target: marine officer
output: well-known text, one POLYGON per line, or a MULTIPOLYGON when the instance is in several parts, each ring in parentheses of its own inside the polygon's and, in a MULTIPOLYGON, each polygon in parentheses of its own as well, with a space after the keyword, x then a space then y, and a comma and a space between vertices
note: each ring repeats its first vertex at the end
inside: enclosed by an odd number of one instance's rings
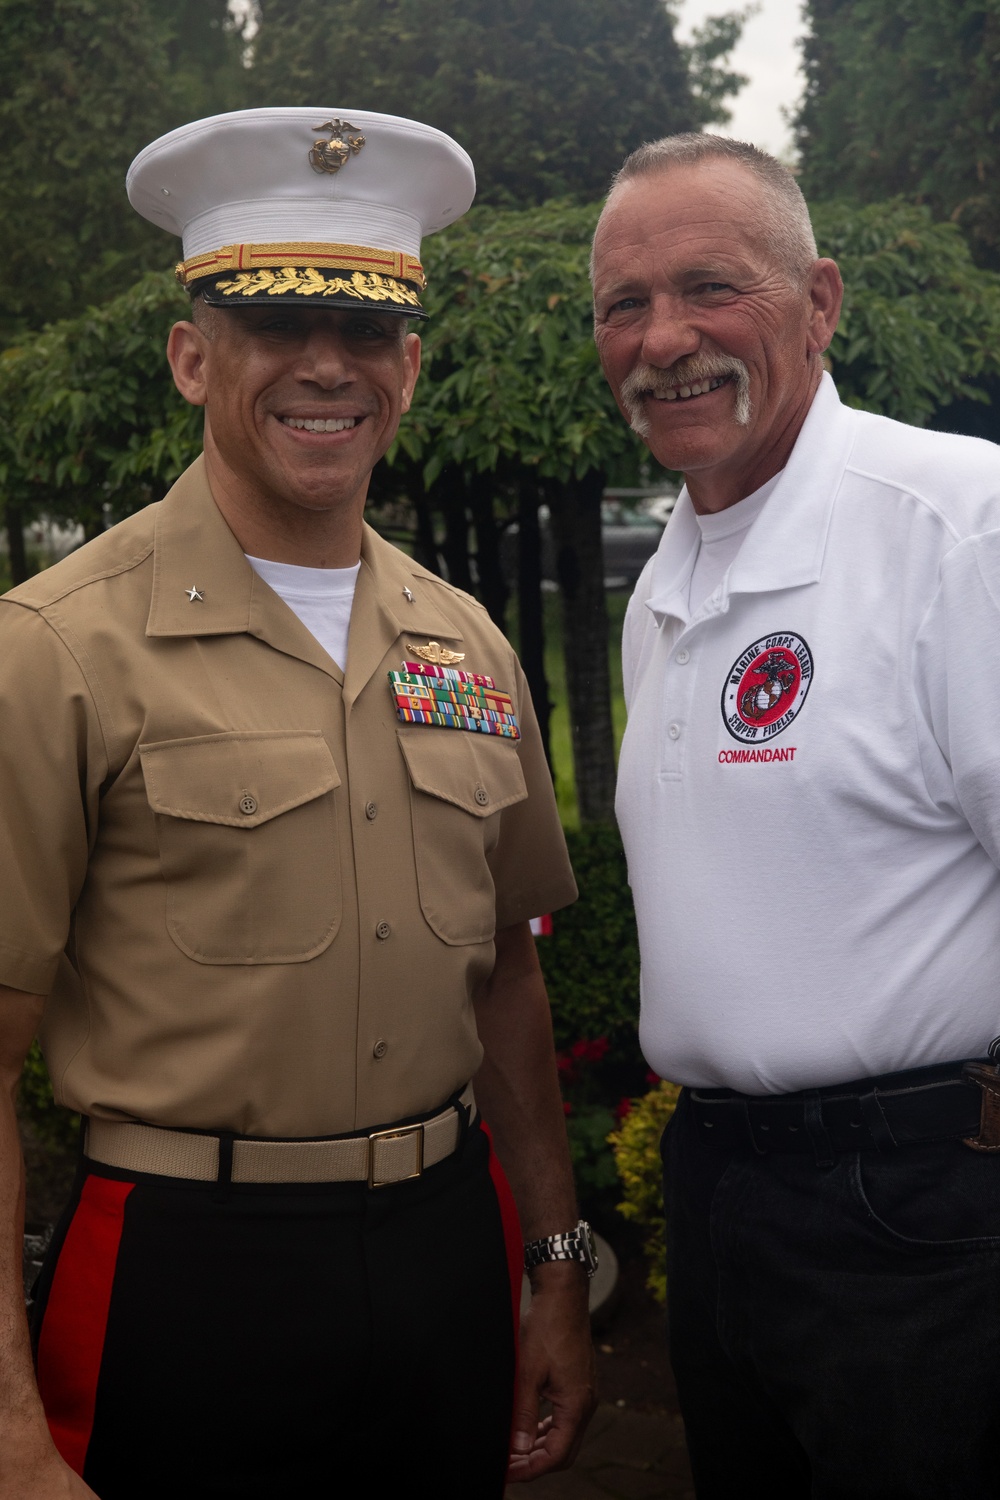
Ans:
POLYGON ((527 923, 576 896, 528 693, 515 656, 481 607, 384 542, 361 519, 371 471, 394 437, 419 375, 420 237, 462 215, 475 192, 471 161, 449 137, 418 123, 366 112, 296 109, 253 110, 192 123, 152 144, 133 163, 127 188, 137 211, 184 238, 179 276, 192 295, 192 317, 172 328, 167 353, 181 395, 205 411, 205 452, 165 497, 0 602, 0 870, 0 1050, 6 1083, 0 1172, 6 1261, 0 1336, 0 1487, 7 1498, 297 1496, 354 1477, 372 1494, 401 1494, 422 1471, 438 1495, 500 1496, 506 1476, 526 1479, 570 1461, 593 1400, 585 1285, 591 1245, 574 1203, 544 988, 527 923), (57 1099, 87 1117, 81 1171, 39 1285, 35 1316, 36 1388, 15 1275, 19 1170, 11 1092, 38 1023, 57 1099), (535 1288, 513 1381, 524 1238, 535 1288))

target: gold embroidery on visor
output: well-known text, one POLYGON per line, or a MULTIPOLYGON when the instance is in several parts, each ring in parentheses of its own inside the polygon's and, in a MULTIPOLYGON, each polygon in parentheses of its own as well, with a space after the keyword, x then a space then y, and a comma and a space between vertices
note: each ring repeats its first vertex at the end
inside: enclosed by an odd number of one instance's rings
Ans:
POLYGON ((279 270, 262 269, 252 273, 242 273, 231 279, 217 281, 214 288, 226 297, 247 297, 263 294, 270 296, 291 294, 305 297, 346 295, 362 301, 388 302, 420 309, 421 305, 415 292, 405 284, 379 274, 355 272, 349 279, 341 276, 326 278, 312 268, 283 267, 279 270))

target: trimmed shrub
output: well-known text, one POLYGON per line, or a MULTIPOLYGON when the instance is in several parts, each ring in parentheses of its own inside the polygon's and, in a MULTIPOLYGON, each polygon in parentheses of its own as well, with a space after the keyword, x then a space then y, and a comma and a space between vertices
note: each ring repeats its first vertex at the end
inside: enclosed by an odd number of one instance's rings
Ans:
POLYGON ((574 905, 553 915, 553 934, 538 941, 538 949, 552 1008, 557 1051, 566 1051, 582 1038, 608 1038, 607 1064, 639 1069, 631 1090, 639 1089, 645 1066, 638 1049, 639 977, 638 939, 624 853, 617 828, 591 824, 579 830, 568 830, 566 837, 581 896, 574 905))
POLYGON ((646 1095, 636 1101, 609 1138, 624 1196, 617 1208, 624 1217, 636 1222, 643 1232, 643 1246, 649 1268, 647 1286, 658 1302, 664 1303, 666 1294, 665 1243, 665 1224, 662 1194, 662 1175, 659 1143, 664 1129, 675 1109, 680 1090, 677 1085, 663 1081, 646 1095))
POLYGON ((40 1146, 68 1153, 75 1148, 79 1130, 80 1116, 54 1103, 50 1079, 37 1040, 32 1046, 25 1063, 20 1082, 18 1097, 18 1115, 40 1146))

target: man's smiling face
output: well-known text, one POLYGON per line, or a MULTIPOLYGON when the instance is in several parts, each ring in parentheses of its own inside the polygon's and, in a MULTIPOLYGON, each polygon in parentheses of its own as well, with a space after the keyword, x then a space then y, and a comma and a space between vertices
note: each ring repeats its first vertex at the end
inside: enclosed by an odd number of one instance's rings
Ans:
POLYGON ((778 260, 762 231, 764 190, 746 167, 728 160, 710 159, 694 165, 677 165, 623 182, 613 192, 599 224, 594 249, 595 337, 603 368, 621 410, 664 466, 683 471, 697 507, 718 510, 750 493, 784 465, 822 375, 819 355, 832 337, 839 305, 839 275, 831 261, 817 261, 802 286, 778 260))
POLYGON ((197 326, 185 325, 184 346, 199 353, 191 363, 194 381, 183 393, 206 408, 206 451, 219 459, 233 478, 262 506, 322 511, 363 507, 371 471, 395 437, 401 415, 409 408, 419 368, 420 339, 407 333, 398 315, 365 308, 343 309, 274 305, 198 310, 197 326))

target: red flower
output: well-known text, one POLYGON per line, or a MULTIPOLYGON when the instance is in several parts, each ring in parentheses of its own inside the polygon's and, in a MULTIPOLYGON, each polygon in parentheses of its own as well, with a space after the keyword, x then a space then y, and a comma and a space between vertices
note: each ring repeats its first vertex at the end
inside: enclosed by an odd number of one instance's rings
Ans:
POLYGON ((630 1113, 633 1107, 633 1102, 631 1098, 623 1096, 620 1100, 614 1111, 614 1118, 619 1124, 630 1113))
POLYGON ((593 1063, 600 1062, 610 1049, 610 1044, 606 1036, 602 1036, 593 1040, 579 1040, 570 1047, 570 1055, 573 1060, 580 1063, 593 1063))
POLYGON ((571 1058, 565 1053, 556 1053, 556 1063, 558 1075, 567 1082, 573 1082, 577 1075, 577 1071, 571 1058))
POLYGON ((572 1104, 568 1101, 563 1101, 563 1105, 562 1105, 565 1116, 569 1116, 572 1112, 572 1104))
POLYGON ((653 1085, 659 1084, 662 1080, 652 1069, 647 1069, 645 1076, 646 1084, 653 1085))

